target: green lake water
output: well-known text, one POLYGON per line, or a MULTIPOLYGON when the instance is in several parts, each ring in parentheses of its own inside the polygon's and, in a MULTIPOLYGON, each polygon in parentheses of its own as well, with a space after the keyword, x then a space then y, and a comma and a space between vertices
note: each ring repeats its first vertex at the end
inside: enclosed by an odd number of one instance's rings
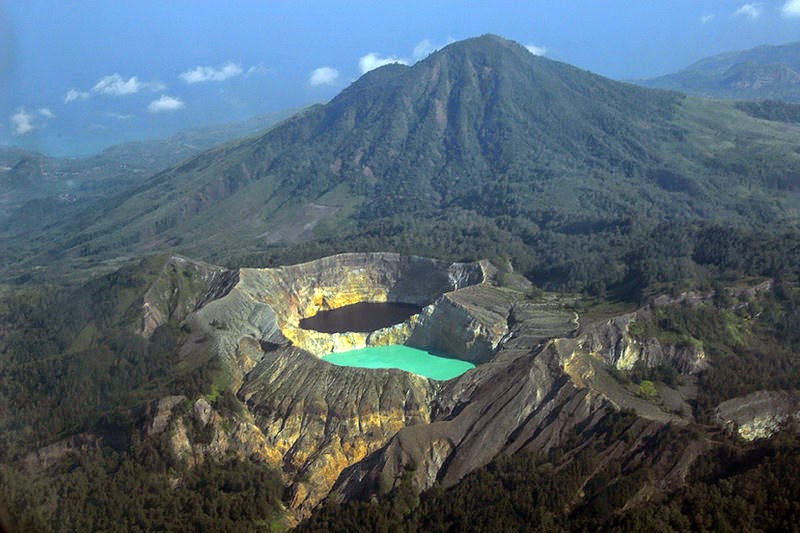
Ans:
POLYGON ((459 376, 476 365, 457 359, 440 356, 423 350, 402 345, 386 345, 388 346, 369 347, 338 353, 333 353, 323 356, 324 360, 335 365, 376 369, 381 368, 396 368, 424 376, 436 380, 447 380, 459 376))

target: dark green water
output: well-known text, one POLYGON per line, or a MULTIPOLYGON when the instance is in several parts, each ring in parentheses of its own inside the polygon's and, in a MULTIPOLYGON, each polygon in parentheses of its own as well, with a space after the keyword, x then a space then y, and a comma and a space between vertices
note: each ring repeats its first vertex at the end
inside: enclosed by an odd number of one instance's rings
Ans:
POLYGON ((435 355, 427 351, 402 345, 388 345, 386 346, 372 347, 325 355, 322 359, 335 365, 376 369, 381 368, 396 368, 437 380, 447 380, 459 376, 476 365, 462 360, 435 355))
POLYGON ((403 322, 413 315, 420 312, 421 307, 411 304, 388 302, 361 302, 330 310, 321 311, 312 316, 301 319, 299 323, 301 328, 328 333, 357 332, 370 332, 403 322))

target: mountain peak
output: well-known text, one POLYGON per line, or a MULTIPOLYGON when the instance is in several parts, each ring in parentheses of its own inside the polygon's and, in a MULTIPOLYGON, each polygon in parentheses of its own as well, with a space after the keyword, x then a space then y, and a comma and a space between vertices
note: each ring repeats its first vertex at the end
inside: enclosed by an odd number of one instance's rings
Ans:
POLYGON ((466 46, 484 46, 488 47, 493 46, 508 47, 510 46, 521 47, 520 44, 492 33, 489 33, 451 43, 448 47, 455 46, 453 47, 466 46))
MULTIPOLYGON (((69 240, 83 256, 112 250, 116 253, 187 243, 181 251, 207 258, 283 241, 297 242, 334 236, 337 243, 351 228, 385 224, 380 232, 411 231, 408 219, 425 220, 471 214, 469 220, 493 220, 499 216, 512 230, 519 224, 528 241, 562 212, 560 224, 572 227, 566 220, 577 219, 575 228, 592 227, 593 221, 610 216, 622 219, 638 212, 673 218, 728 216, 737 199, 697 176, 716 176, 723 166, 719 159, 700 160, 687 130, 693 127, 686 117, 703 111, 683 106, 683 96, 613 81, 566 64, 535 56, 518 43, 489 34, 449 45, 412 66, 391 65, 368 72, 327 104, 313 107, 259 136, 210 151, 152 178, 126 199, 121 198, 69 240), (229 238, 229 227, 243 228, 237 239, 229 238), (705 204, 703 198, 716 198, 713 207, 705 204), (247 224, 242 225, 242 213, 248 213, 247 224)), ((751 179, 749 169, 740 179, 751 179)), ((395 246, 389 239, 380 245, 395 246)))
POLYGON ((444 55, 454 55, 465 54, 469 55, 478 53, 482 53, 495 60, 508 55, 516 55, 521 58, 530 57, 535 57, 525 47, 515 41, 509 40, 494 34, 485 34, 480 36, 466 39, 449 44, 431 56, 444 55))
MULTIPOLYGON (((287 202, 298 208, 296 219, 348 212, 335 206, 341 201, 360 219, 371 220, 393 213, 431 215, 445 209, 475 210, 485 216, 503 212, 529 216, 545 207, 539 196, 532 196, 535 187, 545 186, 554 196, 563 194, 554 180, 577 179, 587 173, 645 174, 644 162, 658 160, 654 142, 642 143, 663 134, 677 96, 616 82, 562 63, 536 57, 520 44, 489 34, 449 45, 412 66, 391 65, 368 72, 328 103, 308 110, 255 139, 207 153, 153 179, 130 203, 153 204, 157 198, 175 198, 136 220, 127 219, 125 206, 97 222, 100 227, 115 221, 136 239, 168 239, 180 232, 179 225, 207 232, 206 228, 235 224, 243 208, 231 206, 267 195, 263 204, 255 207, 261 220, 270 221, 287 202), (262 193, 245 194, 252 187, 262 193)), ((293 234, 299 239, 309 237, 286 226, 286 231, 264 228, 259 235, 269 243, 293 234)))

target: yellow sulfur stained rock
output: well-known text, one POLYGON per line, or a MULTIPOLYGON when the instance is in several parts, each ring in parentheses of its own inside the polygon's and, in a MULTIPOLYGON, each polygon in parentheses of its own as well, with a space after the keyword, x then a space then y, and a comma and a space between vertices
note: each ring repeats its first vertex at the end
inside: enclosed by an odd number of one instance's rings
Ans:
MULTIPOLYGON (((436 385, 426 378, 396 370, 373 370, 339 367, 320 362, 317 358, 327 353, 379 345, 407 343, 422 322, 418 314, 399 324, 368 333, 355 332, 330 334, 300 329, 300 319, 324 311, 362 302, 398 302, 424 307, 446 306, 452 310, 437 315, 450 321, 439 326, 465 332, 461 344, 479 345, 483 356, 500 340, 508 310, 475 318, 470 298, 455 305, 443 295, 486 282, 486 263, 449 264, 424 258, 384 254, 344 254, 299 265, 270 269, 240 269, 217 297, 210 299, 192 313, 187 325, 193 336, 188 348, 216 352, 230 376, 230 386, 246 408, 242 421, 230 413, 219 414, 212 407, 200 409, 204 419, 199 435, 191 434, 192 425, 176 419, 173 450, 193 461, 208 455, 233 454, 258 458, 283 470, 286 482, 292 486, 291 507, 302 516, 326 496, 343 471, 383 447, 402 428, 431 422, 430 408, 436 385)), ((436 340, 437 319, 427 319, 426 328, 431 338, 436 340)))
POLYGON ((579 388, 583 388, 587 386, 587 381, 594 376, 595 372, 590 360, 586 357, 579 353, 573 352, 572 356, 567 359, 563 362, 563 369, 572 379, 575 386, 579 388))
POLYGON ((616 367, 621 370, 631 370, 639 359, 642 349, 633 342, 627 342, 619 358, 616 363, 616 367))

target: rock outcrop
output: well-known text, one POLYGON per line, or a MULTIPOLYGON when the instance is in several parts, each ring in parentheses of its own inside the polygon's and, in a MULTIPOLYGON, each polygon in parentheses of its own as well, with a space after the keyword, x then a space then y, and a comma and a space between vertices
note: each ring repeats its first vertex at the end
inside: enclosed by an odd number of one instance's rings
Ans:
MULTIPOLYGON (((707 366, 706 355, 700 347, 664 345, 654 338, 641 339, 631 334, 630 329, 633 323, 648 320, 653 313, 649 305, 632 313, 623 314, 609 319, 584 330, 580 344, 580 348, 605 360, 619 370, 631 370, 637 362, 643 363, 645 367, 654 367, 662 365, 671 366, 683 374, 696 374, 707 366)), ((673 305, 677 302, 667 301, 662 299, 660 305, 673 305)))
POLYGON ((291 507, 308 510, 326 496, 343 469, 360 461, 381 447, 403 427, 430 423, 430 407, 436 388, 433 380, 398 370, 373 370, 335 366, 324 362, 297 348, 288 347, 269 352, 248 376, 239 393, 264 435, 274 462, 281 465, 291 483, 291 507))
POLYGON ((100 449, 102 442, 101 438, 96 435, 85 433, 80 433, 66 438, 54 443, 29 453, 22 459, 21 464, 23 468, 29 471, 44 470, 55 464, 65 457, 70 455, 78 457, 92 450, 100 449))
POLYGON ((770 437, 775 433, 792 423, 797 424, 800 420, 800 396, 797 392, 781 391, 759 391, 754 393, 722 402, 715 410, 715 420, 720 426, 744 439, 749 441, 770 437))
POLYGON ((506 290, 484 284, 480 284, 446 294, 430 306, 424 309, 405 343, 411 346, 443 352, 474 363, 482 363, 491 357, 500 343, 508 333, 508 320, 513 304, 522 296, 517 292, 506 290))
POLYGON ((221 412, 212 406, 208 400, 202 397, 192 402, 183 396, 168 396, 154 403, 152 421, 145 429, 145 434, 149 437, 159 436, 167 432, 170 446, 175 457, 192 467, 202 463, 209 457, 221 458, 234 455, 243 460, 258 460, 268 462, 272 456, 272 451, 260 428, 254 424, 252 416, 246 413, 236 416, 221 412))

